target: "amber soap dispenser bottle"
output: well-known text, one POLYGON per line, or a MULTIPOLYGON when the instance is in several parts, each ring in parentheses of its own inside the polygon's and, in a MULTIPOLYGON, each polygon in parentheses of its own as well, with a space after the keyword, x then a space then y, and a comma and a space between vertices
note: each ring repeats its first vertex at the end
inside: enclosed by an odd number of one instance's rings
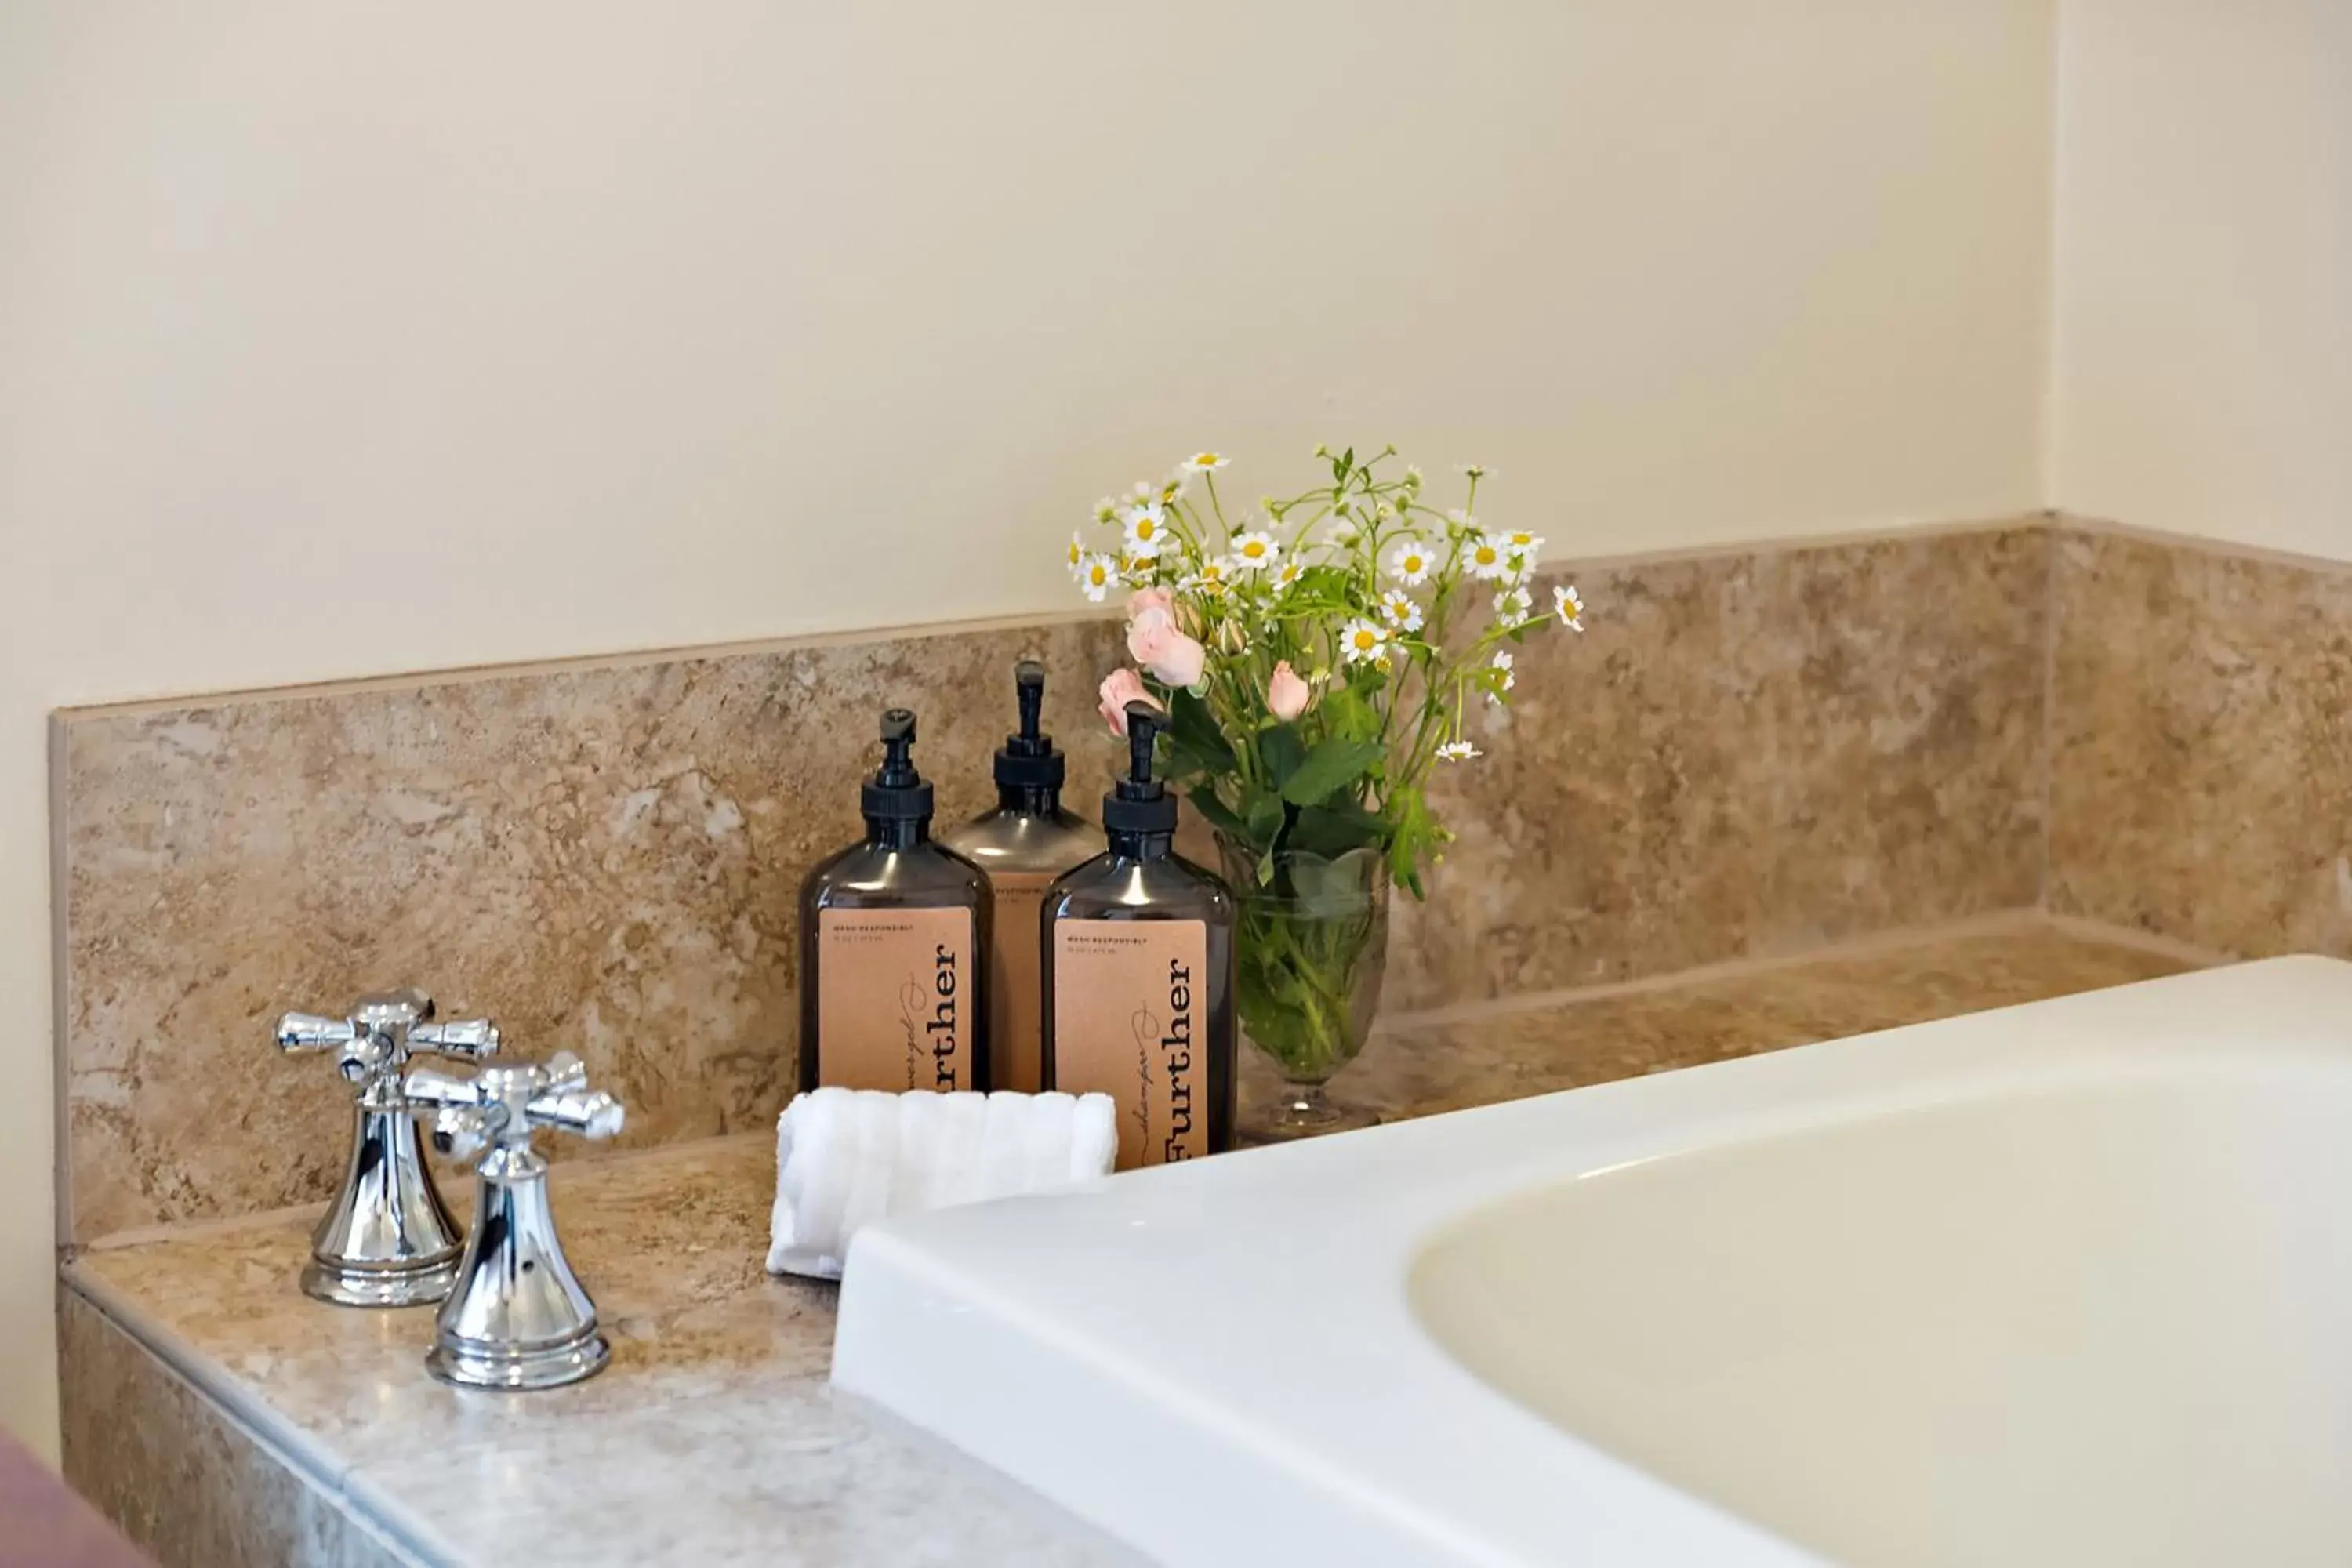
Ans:
POLYGON ((1180 802, 1153 773, 1153 746, 1166 716, 1149 703, 1127 706, 1130 768, 1102 803, 1108 850, 1063 875, 1047 891, 1040 921, 1045 951, 1045 1087, 1076 1093, 1105 1091, 1117 1102, 1119 1169, 1171 1163, 1230 1148, 1235 1118, 1234 898, 1224 882, 1171 850, 1180 802))
POLYGON ((889 1090, 990 1089, 985 957, 991 902, 986 877, 974 864, 930 838, 934 791, 912 763, 916 716, 895 708, 881 716, 882 765, 861 789, 866 837, 814 868, 801 890, 799 1084, 803 1092, 821 1086, 889 1090))
POLYGON ((995 808, 941 835, 941 841, 986 872, 992 892, 991 933, 987 951, 992 1089, 1034 1092, 1041 1087, 1043 1039, 1040 910, 1046 889, 1059 875, 1098 851, 1098 833, 1061 805, 1066 760, 1041 728, 1045 668, 1034 659, 1023 659, 1013 668, 1019 728, 995 754, 993 771, 998 797, 995 808))

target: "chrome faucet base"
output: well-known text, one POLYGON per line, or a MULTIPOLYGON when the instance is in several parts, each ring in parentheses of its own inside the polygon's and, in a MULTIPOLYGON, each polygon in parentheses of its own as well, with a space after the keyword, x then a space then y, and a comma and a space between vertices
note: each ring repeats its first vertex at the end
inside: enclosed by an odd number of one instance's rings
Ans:
POLYGON ((438 1339, 425 1359, 428 1372, 438 1380, 460 1387, 501 1391, 545 1390, 582 1381, 603 1370, 611 1358, 609 1343, 592 1321, 582 1333, 568 1342, 531 1348, 478 1342, 460 1342, 446 1335, 438 1339))
POLYGON ((397 1086, 374 1085, 363 1095, 356 1110, 352 1152, 343 1186, 313 1233, 311 1256, 299 1280, 305 1294, 333 1304, 366 1308, 394 1308, 441 1301, 457 1277, 464 1239, 433 1184, 411 1109, 396 1096, 397 1086))
POLYGON ((457 1279, 458 1258, 455 1252, 443 1260, 420 1267, 374 1268, 332 1264, 313 1257, 300 1274, 300 1289, 309 1297, 335 1305, 375 1309, 391 1309, 436 1304, 445 1299, 457 1279))
POLYGON ((419 990, 408 989, 362 997, 342 1019, 290 1012, 276 1025, 276 1042, 283 1052, 333 1052, 339 1074, 354 1088, 352 1137, 342 1185, 315 1229, 299 1287, 312 1299, 346 1307, 396 1308, 444 1300, 458 1275, 464 1238, 436 1191, 401 1077, 413 1052, 428 1052, 479 1059, 497 1052, 498 1030, 485 1019, 436 1024, 433 1001, 419 990))
POLYGON ((478 1159, 473 1221, 455 1283, 439 1310, 426 1368, 434 1377, 459 1386, 513 1391, 549 1389, 592 1377, 611 1360, 593 1302, 572 1269, 557 1234, 548 1190, 549 1163, 530 1146, 534 1128, 552 1127, 593 1139, 608 1139, 622 1131, 625 1110, 610 1095, 589 1091, 583 1065, 566 1053, 541 1066, 491 1066, 465 1081, 426 1069, 411 1073, 404 1087, 412 1103, 433 1108, 433 1142, 442 1152, 478 1159))

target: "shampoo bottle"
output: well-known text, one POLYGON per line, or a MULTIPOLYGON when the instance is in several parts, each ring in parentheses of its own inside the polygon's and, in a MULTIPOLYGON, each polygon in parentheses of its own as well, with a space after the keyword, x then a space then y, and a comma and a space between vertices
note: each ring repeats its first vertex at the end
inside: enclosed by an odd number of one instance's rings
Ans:
POLYGON ((1041 1086, 1043 1038, 1040 909, 1047 888, 1061 874, 1096 853, 1100 840, 1089 826, 1061 805, 1066 760, 1040 728, 1045 668, 1025 658, 1014 667, 1019 728, 995 754, 993 770, 998 796, 996 807, 941 836, 941 842, 984 870, 992 891, 991 932, 987 953, 992 1088, 1034 1093, 1041 1086))
POLYGON ((821 1086, 881 1089, 985 1090, 991 1087, 984 955, 990 929, 987 879, 972 863, 930 839, 933 787, 918 773, 910 755, 917 727, 912 712, 896 708, 881 716, 884 763, 861 791, 866 837, 814 868, 801 890, 799 1084, 803 1092, 821 1086))
POLYGON ((1180 802, 1153 773, 1153 744, 1166 716, 1148 702, 1127 705, 1130 770, 1103 800, 1108 850, 1063 875, 1047 891, 1040 919, 1045 954, 1045 1087, 1072 1092, 1106 1091, 1116 1100, 1119 1133, 1118 1169, 1163 1163, 1224 1151, 1232 1144, 1235 1116, 1234 898, 1219 878, 1172 853, 1180 802))

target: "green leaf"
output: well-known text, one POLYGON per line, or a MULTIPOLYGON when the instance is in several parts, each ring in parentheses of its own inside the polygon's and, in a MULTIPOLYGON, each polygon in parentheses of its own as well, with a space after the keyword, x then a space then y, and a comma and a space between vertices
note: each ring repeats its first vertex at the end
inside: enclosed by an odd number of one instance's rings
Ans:
POLYGON ((1354 740, 1369 739, 1379 734, 1380 716, 1376 709, 1353 687, 1333 683, 1326 689, 1314 711, 1321 722, 1327 734, 1354 740))
POLYGON ((1333 859, 1355 848, 1384 848, 1391 826, 1385 819, 1351 801, 1339 801, 1328 805, 1311 805, 1300 808, 1290 828, 1286 845, 1295 850, 1333 859))
POLYGON ((1335 735, 1321 741, 1281 785, 1284 798, 1299 806, 1318 805, 1360 778, 1382 756, 1383 749, 1376 741, 1352 740, 1335 735))
POLYGON ((1283 803, 1279 796, 1268 794, 1257 794, 1248 801, 1243 814, 1244 837, 1254 845, 1271 845, 1284 825, 1285 816, 1283 803))
POLYGON ((1178 689, 1171 694, 1169 736, 1171 748, 1188 753, 1204 773, 1216 776, 1236 771, 1236 759, 1208 704, 1188 689, 1178 689))
POLYGON ((1245 838, 1248 832, 1241 818, 1215 795, 1213 788, 1201 787, 1187 791, 1186 798, 1192 806, 1214 830, 1230 837, 1245 838))
POLYGON ((1257 748, 1265 776, 1276 790, 1281 790, 1306 759, 1307 749, 1295 724, 1285 722, 1270 726, 1257 736, 1257 748))

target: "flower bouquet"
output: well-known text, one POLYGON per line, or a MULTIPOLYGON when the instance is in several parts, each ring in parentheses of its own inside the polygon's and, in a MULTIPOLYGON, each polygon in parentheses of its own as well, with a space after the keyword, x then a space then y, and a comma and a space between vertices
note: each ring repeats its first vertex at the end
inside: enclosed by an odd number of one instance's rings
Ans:
POLYGON ((1461 506, 1444 510, 1427 500, 1419 468, 1391 472, 1393 447, 1367 458, 1318 447, 1330 482, 1229 517, 1218 488, 1225 455, 1196 453, 1166 479, 1097 504, 1093 532, 1073 532, 1067 565, 1089 600, 1126 594, 1130 668, 1116 670, 1102 684, 1103 714, 1120 731, 1127 702, 1140 697, 1169 711, 1164 769, 1213 828, 1239 903, 1237 1006, 1244 1033, 1280 1068, 1288 1089, 1263 1131, 1283 1136, 1370 1121, 1328 1101, 1322 1086, 1361 1048, 1379 1002, 1390 886, 1422 896, 1423 871, 1452 836, 1431 810, 1425 786, 1434 766, 1471 763, 1482 753, 1464 727, 1473 704, 1507 702, 1516 679, 1513 647, 1553 623, 1581 631, 1582 603, 1572 586, 1557 586, 1538 608, 1531 582, 1544 540, 1529 531, 1491 529, 1475 512, 1487 469, 1465 465, 1461 506))

